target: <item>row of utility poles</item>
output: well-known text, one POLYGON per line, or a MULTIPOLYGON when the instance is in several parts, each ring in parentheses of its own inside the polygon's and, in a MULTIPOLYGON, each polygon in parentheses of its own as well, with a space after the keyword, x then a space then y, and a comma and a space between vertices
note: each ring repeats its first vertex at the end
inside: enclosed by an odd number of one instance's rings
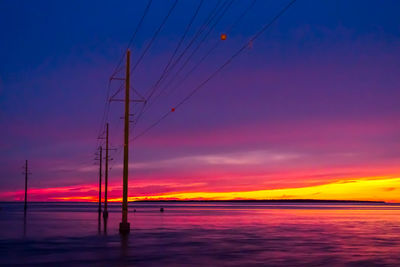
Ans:
MULTIPOLYGON (((128 221, 128 169, 129 147, 129 130, 130 116, 134 115, 130 113, 130 50, 128 49, 126 53, 126 75, 124 79, 125 81, 125 99, 123 100, 125 103, 124 130, 124 147, 123 170, 123 175, 122 220, 119 226, 119 232, 122 234, 126 234, 130 232, 130 224, 128 221)), ((108 174, 109 166, 108 168, 109 154, 109 124, 106 122, 106 143, 105 154, 105 191, 104 206, 103 217, 108 218, 108 201, 107 197, 108 189, 108 174)), ((99 204, 98 211, 100 216, 102 209, 101 200, 102 172, 103 149, 100 145, 98 158, 100 167, 99 170, 99 204)), ((28 173, 28 160, 26 160, 24 175, 25 173, 25 195, 24 210, 26 211, 27 207, 28 173)), ((144 99, 137 100, 133 99, 132 102, 144 102, 144 99)))
POLYGON ((24 206, 24 211, 28 210, 27 209, 27 199, 28 183, 28 175, 32 173, 29 173, 28 168, 28 160, 26 160, 25 163, 24 171, 23 173, 25 176, 25 189, 24 206))
MULTIPOLYGON (((108 169, 109 153, 109 125, 107 122, 106 127, 106 150, 105 148, 106 155, 104 159, 105 159, 105 191, 103 217, 106 218, 108 217, 108 201, 107 197, 108 189, 108 173, 109 167, 108 169)), ((101 191, 102 192, 101 188, 102 186, 102 172, 103 150, 101 145, 99 148, 99 156, 100 157, 95 160, 99 160, 99 203, 98 209, 99 215, 102 211, 102 207, 101 203, 102 197, 101 191)))
MULTIPOLYGON (((130 114, 130 102, 145 102, 145 99, 130 99, 130 51, 129 48, 126 52, 126 67, 125 78, 121 78, 125 81, 125 99, 119 100, 109 99, 109 101, 120 101, 124 102, 125 106, 124 119, 124 129, 123 162, 123 170, 122 211, 122 220, 119 226, 119 232, 122 234, 128 234, 130 231, 130 224, 128 221, 128 177, 129 169, 128 171, 129 159, 129 127, 130 119, 133 114, 130 114)), ((106 218, 108 217, 107 203, 108 183, 108 171, 109 149, 108 145, 109 137, 109 125, 107 122, 106 127, 106 135, 105 178, 105 196, 103 216, 106 218)), ((99 215, 101 211, 101 194, 102 172, 102 148, 100 145, 99 150, 100 169, 99 174, 99 215)), ((121 80, 120 77, 116 79, 121 80)), ((110 78, 113 79, 114 77, 110 78)))

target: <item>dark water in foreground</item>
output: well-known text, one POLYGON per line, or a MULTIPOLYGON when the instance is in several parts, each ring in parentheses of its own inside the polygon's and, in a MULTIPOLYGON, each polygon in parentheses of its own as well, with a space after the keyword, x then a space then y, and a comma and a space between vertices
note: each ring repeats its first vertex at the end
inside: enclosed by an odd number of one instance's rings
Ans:
POLYGON ((143 266, 250 266, 254 265, 305 266, 325 265, 332 266, 360 266, 387 265, 400 266, 400 206, 380 204, 342 204, 248 203, 135 203, 130 206, 129 220, 132 228, 129 236, 125 239, 118 234, 118 225, 121 217, 119 205, 112 204, 106 226, 102 216, 99 222, 96 204, 46 203, 31 203, 24 221, 23 205, 14 203, 0 203, 0 264, 4 265, 21 264, 60 266, 124 266, 128 265, 143 266), (166 209, 164 213, 159 212, 160 205, 166 209), (138 211, 133 213, 133 207, 138 211))

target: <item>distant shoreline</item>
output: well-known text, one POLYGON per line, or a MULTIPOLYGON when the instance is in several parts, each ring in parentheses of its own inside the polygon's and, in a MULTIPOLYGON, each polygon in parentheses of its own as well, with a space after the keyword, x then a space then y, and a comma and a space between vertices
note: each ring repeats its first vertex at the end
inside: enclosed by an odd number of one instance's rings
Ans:
MULTIPOLYGON (((128 203, 335 203, 354 204, 358 203, 363 204, 398 204, 396 203, 388 203, 384 201, 371 201, 349 200, 327 200, 305 199, 283 199, 279 200, 143 200, 131 201, 128 203)), ((32 201, 28 203, 99 203, 97 202, 72 201, 32 201)), ((0 201, 0 203, 23 203, 23 201, 0 201)), ((120 202, 109 202, 110 204, 115 203, 122 203, 120 202)))
POLYGON ((292 203, 367 203, 382 204, 386 204, 386 202, 382 201, 369 201, 347 200, 323 200, 303 199, 284 199, 280 200, 144 200, 132 201, 128 203, 143 202, 162 202, 166 203, 170 202, 174 203, 175 202, 181 203, 179 202, 185 202, 189 203, 196 202, 202 203, 200 202, 214 202, 225 203, 223 202, 230 203, 275 203, 279 202, 292 203))

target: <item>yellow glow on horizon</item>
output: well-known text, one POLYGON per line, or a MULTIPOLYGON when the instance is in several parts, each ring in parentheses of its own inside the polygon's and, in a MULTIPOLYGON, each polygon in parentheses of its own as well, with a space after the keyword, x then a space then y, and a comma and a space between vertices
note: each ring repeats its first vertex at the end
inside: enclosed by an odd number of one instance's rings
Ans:
MULTIPOLYGON (((344 180, 328 184, 298 188, 276 189, 237 192, 181 192, 158 195, 143 196, 137 197, 129 197, 128 201, 143 200, 169 200, 173 199, 180 200, 218 200, 247 199, 261 200, 278 199, 307 199, 330 200, 354 200, 375 201, 400 202, 400 178, 372 177, 368 178, 349 180, 344 180)), ((113 198, 109 201, 116 202, 121 201, 121 198, 113 198)))
MULTIPOLYGON (((346 179, 331 183, 313 186, 294 188, 270 189, 247 191, 225 192, 175 192, 162 194, 141 196, 132 196, 128 197, 128 201, 147 200, 233 200, 237 199, 248 200, 268 200, 291 199, 339 200, 352 200, 371 201, 400 202, 400 178, 388 177, 366 177, 360 178, 346 179)), ((49 197, 48 199, 59 201, 81 201, 98 202, 98 195, 89 196, 83 191, 81 196, 65 196, 49 197)), ((108 202, 122 202, 122 197, 113 197, 109 195, 108 202)), ((62 192, 60 188, 53 188, 54 190, 62 192)), ((46 192, 50 189, 43 189, 46 192)), ((42 189, 37 189, 40 193, 42 189)), ((66 194, 69 194, 67 189, 66 194)))

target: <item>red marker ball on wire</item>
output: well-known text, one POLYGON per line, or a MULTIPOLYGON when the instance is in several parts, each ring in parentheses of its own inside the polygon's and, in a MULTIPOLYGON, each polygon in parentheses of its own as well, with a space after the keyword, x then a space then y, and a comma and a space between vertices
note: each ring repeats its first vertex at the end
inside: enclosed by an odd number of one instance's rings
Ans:
POLYGON ((224 33, 222 33, 220 38, 222 39, 220 40, 226 40, 227 39, 227 35, 224 33))

